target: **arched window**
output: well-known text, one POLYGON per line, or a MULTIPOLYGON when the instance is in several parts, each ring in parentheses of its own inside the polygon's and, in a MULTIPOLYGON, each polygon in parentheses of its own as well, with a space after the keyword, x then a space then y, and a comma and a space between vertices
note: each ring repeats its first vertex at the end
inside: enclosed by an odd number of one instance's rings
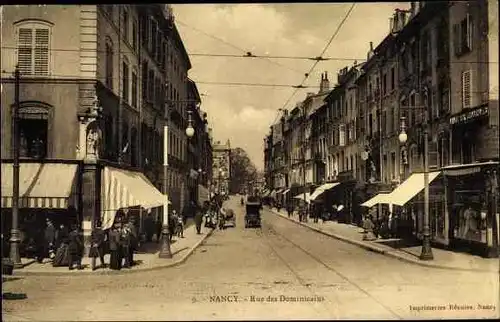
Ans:
POLYGON ((20 104, 19 115, 20 154, 21 157, 36 158, 44 158, 47 156, 48 144, 48 133, 49 111, 50 106, 46 104, 38 102, 24 102, 20 104))
POLYGON ((34 20, 24 20, 15 24, 18 42, 17 47, 17 61, 21 73, 27 75, 45 76, 49 74, 51 37, 51 30, 52 24, 46 21, 34 20))
POLYGON ((113 44, 110 38, 106 38, 105 51, 105 83, 108 88, 112 90, 113 88, 113 59, 114 55, 113 48, 113 44))

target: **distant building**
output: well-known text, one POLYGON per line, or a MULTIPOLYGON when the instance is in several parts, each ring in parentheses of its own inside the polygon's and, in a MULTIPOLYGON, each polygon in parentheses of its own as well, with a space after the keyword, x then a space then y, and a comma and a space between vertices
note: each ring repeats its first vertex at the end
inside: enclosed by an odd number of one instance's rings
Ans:
POLYGON ((227 194, 229 193, 229 183, 231 176, 231 147, 230 142, 228 139, 225 144, 221 144, 218 140, 212 147, 213 151, 212 172, 212 191, 227 194))

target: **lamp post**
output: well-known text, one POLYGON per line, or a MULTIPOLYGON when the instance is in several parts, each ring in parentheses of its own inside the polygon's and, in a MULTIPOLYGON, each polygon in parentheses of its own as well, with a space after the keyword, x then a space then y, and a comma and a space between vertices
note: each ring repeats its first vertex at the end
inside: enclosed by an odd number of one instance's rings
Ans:
MULTIPOLYGON (((427 106, 416 106, 412 109, 424 109, 424 150, 423 154, 424 164, 424 211, 423 234, 423 242, 420 257, 421 260, 433 260, 433 256, 430 239, 430 235, 429 192, 429 173, 428 150, 428 113, 427 106)), ((406 118, 401 118, 401 132, 398 137, 400 142, 404 144, 407 141, 406 126, 404 122, 406 118)))
MULTIPOLYGON (((170 247, 169 224, 169 217, 168 206, 169 202, 168 197, 167 183, 168 167, 168 153, 169 149, 168 140, 168 126, 164 126, 164 153, 163 160, 164 158, 163 171, 163 185, 164 203, 163 207, 164 211, 162 227, 162 244, 159 255, 160 258, 172 258, 171 248, 170 247)), ((191 111, 188 112, 189 117, 188 122, 188 126, 185 131, 188 137, 192 137, 195 133, 194 129, 192 125, 191 115, 191 111)))
POLYGON ((19 172, 20 168, 19 159, 19 106, 20 96, 19 92, 20 82, 20 72, 17 65, 14 73, 15 81, 15 103, 13 109, 13 125, 12 127, 13 131, 12 135, 13 153, 13 178, 12 211, 12 221, 10 241, 10 258, 13 262, 14 268, 22 267, 19 250, 20 238, 20 234, 18 225, 19 221, 19 172))

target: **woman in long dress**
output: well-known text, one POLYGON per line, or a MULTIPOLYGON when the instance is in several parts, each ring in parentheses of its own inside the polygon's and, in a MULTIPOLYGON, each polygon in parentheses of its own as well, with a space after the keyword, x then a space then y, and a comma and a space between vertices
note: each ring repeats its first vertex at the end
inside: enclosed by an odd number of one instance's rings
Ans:
POLYGON ((64 225, 61 225, 59 230, 57 233, 57 241, 58 247, 55 256, 53 260, 53 266, 56 267, 64 266, 68 266, 69 262, 69 242, 68 238, 69 234, 68 231, 64 225))

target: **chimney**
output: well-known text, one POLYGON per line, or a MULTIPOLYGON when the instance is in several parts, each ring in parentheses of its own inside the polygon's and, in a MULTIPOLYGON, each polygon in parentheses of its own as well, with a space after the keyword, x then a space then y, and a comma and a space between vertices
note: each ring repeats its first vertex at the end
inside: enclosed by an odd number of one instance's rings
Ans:
POLYGON ((374 54, 373 46, 373 42, 370 42, 370 49, 367 55, 367 58, 370 59, 371 59, 371 58, 374 54))
POLYGON ((319 93, 321 94, 327 92, 329 89, 329 82, 327 74, 326 70, 324 74, 321 74, 321 78, 320 87, 319 93))

